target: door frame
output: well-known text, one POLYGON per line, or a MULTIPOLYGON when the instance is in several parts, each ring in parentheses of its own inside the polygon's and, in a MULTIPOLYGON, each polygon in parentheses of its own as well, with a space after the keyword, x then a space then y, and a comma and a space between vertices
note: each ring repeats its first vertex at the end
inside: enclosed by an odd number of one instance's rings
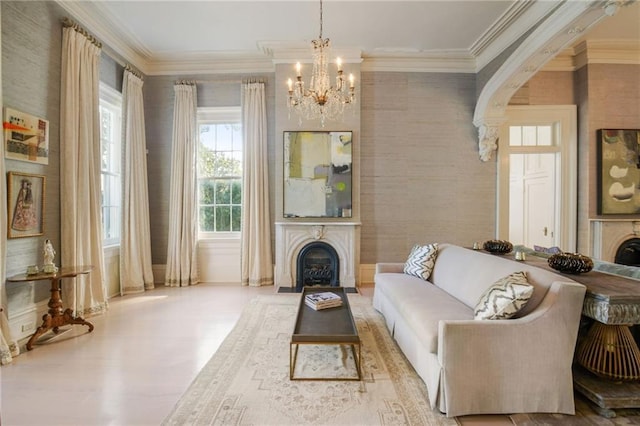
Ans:
POLYGON ((509 156, 513 153, 538 153, 547 152, 560 154, 559 181, 559 189, 556 194, 556 229, 561 250, 575 252, 577 244, 577 105, 536 105, 534 106, 508 106, 505 112, 506 120, 500 130, 500 147, 498 151, 497 171, 496 228, 497 237, 503 239, 509 239, 509 187, 510 183, 509 156), (555 122, 556 140, 559 144, 549 147, 509 147, 509 127, 519 125, 547 125, 555 122))

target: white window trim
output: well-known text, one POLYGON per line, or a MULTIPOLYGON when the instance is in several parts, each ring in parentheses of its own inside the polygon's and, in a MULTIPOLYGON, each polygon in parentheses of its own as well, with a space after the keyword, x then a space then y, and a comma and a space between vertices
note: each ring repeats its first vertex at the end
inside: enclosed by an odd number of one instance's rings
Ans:
MULTIPOLYGON (((101 81, 99 83, 99 99, 113 108, 118 108, 122 112, 123 99, 122 94, 110 86, 101 81)), ((119 247, 121 242, 122 232, 122 199, 120 205, 120 238, 113 238, 109 239, 103 238, 103 248, 119 247)), ((122 136, 124 131, 123 126, 122 114, 114 118, 119 122, 120 131, 117 136, 120 142, 121 162, 121 166, 124 153, 123 138, 122 136)), ((123 178, 122 167, 120 169, 120 183, 123 184, 123 178)), ((101 215, 103 209, 101 204, 101 215)), ((102 168, 99 173, 102 175, 102 168)))
MULTIPOLYGON (((197 112, 197 117, 198 125, 209 123, 213 124, 226 123, 241 123, 241 106, 228 106, 226 107, 198 107, 197 112)), ((198 240, 206 241, 207 240, 239 240, 241 237, 241 232, 204 232, 198 231, 198 240)))

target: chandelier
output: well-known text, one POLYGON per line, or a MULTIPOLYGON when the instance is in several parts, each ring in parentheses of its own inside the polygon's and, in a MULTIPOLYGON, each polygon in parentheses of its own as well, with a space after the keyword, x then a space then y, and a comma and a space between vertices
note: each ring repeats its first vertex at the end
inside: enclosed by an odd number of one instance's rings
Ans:
POLYGON ((330 51, 330 38, 323 39, 322 35, 323 23, 323 17, 322 0, 320 0, 320 30, 318 39, 312 40, 313 54, 313 68, 309 87, 305 89, 305 83, 302 78, 300 61, 296 65, 297 80, 288 79, 288 99, 289 117, 292 110, 297 112, 301 122, 303 117, 309 120, 319 119, 323 128, 326 120, 334 120, 343 114, 346 105, 356 103, 353 73, 349 75, 349 84, 347 88, 340 58, 336 58, 337 74, 335 78, 335 86, 331 86, 331 80, 328 68, 329 63, 328 59, 330 51))

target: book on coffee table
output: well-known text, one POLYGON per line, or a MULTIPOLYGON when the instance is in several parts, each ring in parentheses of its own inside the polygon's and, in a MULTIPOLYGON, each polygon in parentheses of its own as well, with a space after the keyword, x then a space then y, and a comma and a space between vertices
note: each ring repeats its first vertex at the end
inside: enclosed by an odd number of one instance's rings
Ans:
POLYGON ((305 295, 305 303, 312 308, 318 310, 334 307, 342 306, 342 298, 338 295, 334 293, 330 292, 321 292, 317 293, 313 293, 305 295))

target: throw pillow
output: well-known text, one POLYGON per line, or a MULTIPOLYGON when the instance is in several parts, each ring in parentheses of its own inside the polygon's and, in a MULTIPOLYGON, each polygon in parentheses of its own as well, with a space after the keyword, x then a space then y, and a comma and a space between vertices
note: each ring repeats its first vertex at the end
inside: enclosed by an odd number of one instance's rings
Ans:
POLYGON ((480 298, 474 309, 474 319, 478 320, 493 319, 507 319, 511 318, 521 309, 526 305, 533 293, 534 287, 528 281, 525 272, 515 272, 499 280, 486 290, 480 298))
POLYGON ((435 265, 435 261, 437 256, 438 244, 434 243, 423 246, 418 245, 414 246, 404 266, 404 273, 410 275, 415 276, 424 280, 428 280, 435 265))

